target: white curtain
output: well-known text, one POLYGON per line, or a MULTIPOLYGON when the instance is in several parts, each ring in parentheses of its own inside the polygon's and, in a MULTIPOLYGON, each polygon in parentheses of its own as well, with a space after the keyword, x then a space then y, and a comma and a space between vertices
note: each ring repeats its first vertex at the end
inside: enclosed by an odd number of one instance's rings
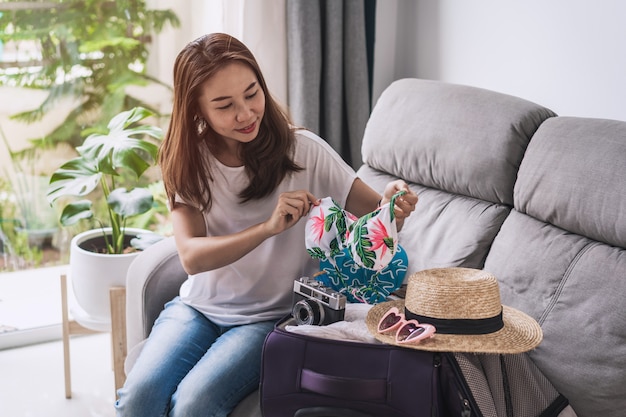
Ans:
POLYGON ((152 7, 161 8, 169 8, 175 11, 181 21, 181 28, 165 31, 155 39, 155 47, 151 50, 150 65, 151 74, 171 85, 173 63, 180 50, 189 42, 205 34, 215 32, 224 32, 236 37, 247 45, 255 56, 262 70, 269 88, 275 98, 283 105, 287 106, 287 49, 285 0, 190 0, 181 2, 176 0, 150 0, 152 7))

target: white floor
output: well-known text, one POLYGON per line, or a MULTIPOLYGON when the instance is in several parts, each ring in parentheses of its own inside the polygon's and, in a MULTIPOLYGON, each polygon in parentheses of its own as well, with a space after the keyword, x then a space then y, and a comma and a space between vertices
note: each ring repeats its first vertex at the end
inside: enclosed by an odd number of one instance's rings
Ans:
POLYGON ((63 349, 61 341, 42 343, 19 348, 0 350, 0 416, 25 417, 114 417, 114 380, 111 362, 110 333, 99 333, 93 335, 72 337, 70 344, 72 387, 72 399, 65 399, 63 360, 63 349))

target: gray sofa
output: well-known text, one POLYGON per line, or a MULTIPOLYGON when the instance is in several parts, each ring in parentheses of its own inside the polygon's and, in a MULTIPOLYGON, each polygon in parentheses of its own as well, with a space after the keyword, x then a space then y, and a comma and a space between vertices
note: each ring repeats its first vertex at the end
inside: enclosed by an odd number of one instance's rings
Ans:
MULTIPOLYGON (((499 279, 503 303, 523 310, 541 323, 545 339, 530 357, 568 399, 579 417, 617 417, 626 414, 626 122, 598 119, 561 117, 546 108, 523 99, 472 87, 415 79, 396 80, 380 97, 368 123, 362 145, 363 164, 358 175, 379 191, 391 180, 402 177, 420 196, 419 204, 400 234, 400 242, 409 254, 410 272, 433 267, 460 266, 485 268, 499 279)), ((128 367, 164 303, 175 295, 185 277, 171 237, 142 253, 132 265, 127 279, 127 305, 128 367)), ((258 415, 258 397, 254 393, 231 415, 240 416, 258 415)))

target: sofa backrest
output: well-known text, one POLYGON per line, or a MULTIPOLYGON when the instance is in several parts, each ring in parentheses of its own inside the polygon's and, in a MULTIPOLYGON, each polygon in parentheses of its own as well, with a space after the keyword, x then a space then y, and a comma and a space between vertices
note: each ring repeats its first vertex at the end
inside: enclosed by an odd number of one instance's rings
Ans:
POLYGON ((364 165, 359 169, 359 176, 380 192, 388 181, 398 178, 406 180, 419 195, 420 201, 415 212, 406 223, 400 235, 400 240, 409 257, 409 272, 436 267, 459 266, 482 268, 490 246, 513 205, 513 190, 519 167, 531 137, 542 122, 556 115, 546 108, 519 98, 477 88, 416 79, 403 79, 395 82, 383 92, 373 110, 365 130, 362 151, 364 165))
POLYGON ((580 417, 603 416, 622 416, 626 407, 626 212, 626 122, 595 119, 560 117, 545 121, 532 138, 521 165, 514 191, 514 209, 505 221, 491 248, 484 267, 499 278, 503 302, 526 312, 538 320, 544 330, 544 340, 530 356, 559 390, 567 397, 580 417))

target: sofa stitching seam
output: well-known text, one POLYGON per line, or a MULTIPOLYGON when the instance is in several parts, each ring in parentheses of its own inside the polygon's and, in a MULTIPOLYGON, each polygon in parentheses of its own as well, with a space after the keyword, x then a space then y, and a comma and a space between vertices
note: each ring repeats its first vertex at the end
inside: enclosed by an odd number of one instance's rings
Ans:
POLYGON ((584 254, 588 252, 593 247, 597 245, 597 242, 590 242, 586 245, 577 253, 564 273, 562 278, 556 288, 554 295, 551 299, 538 321, 539 325, 543 325, 548 316, 557 304, 561 294, 568 280, 571 275, 572 271, 584 254))

